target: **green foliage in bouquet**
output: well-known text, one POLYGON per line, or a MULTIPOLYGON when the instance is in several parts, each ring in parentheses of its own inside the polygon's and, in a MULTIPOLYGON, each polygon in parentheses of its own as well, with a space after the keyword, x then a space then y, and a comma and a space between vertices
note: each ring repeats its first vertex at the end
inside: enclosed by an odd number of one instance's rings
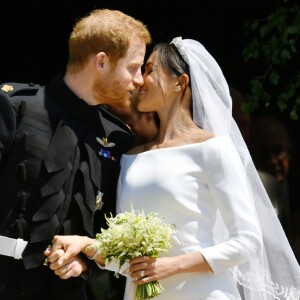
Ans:
MULTIPOLYGON (((126 212, 119 214, 115 217, 105 217, 109 228, 105 229, 101 229, 100 233, 96 234, 97 246, 101 253, 109 262, 113 259, 118 259, 120 268, 124 263, 132 258, 140 256, 158 257, 163 254, 167 254, 168 250, 171 246, 171 236, 174 231, 174 225, 167 224, 162 222, 155 212, 150 212, 147 216, 142 209, 142 211, 134 211, 132 208, 131 212, 126 212)), ((163 288, 158 281, 153 281, 136 287, 136 299, 139 300, 151 299, 157 296, 163 292, 163 288)))

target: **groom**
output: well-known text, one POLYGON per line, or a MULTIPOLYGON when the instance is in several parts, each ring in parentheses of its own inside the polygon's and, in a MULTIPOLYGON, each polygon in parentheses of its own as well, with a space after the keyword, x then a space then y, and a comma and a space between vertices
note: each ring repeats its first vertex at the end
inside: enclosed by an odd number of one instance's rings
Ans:
POLYGON ((76 23, 69 39, 69 60, 65 71, 44 87, 34 84, 6 83, 0 85, 0 195, 1 199, 0 220, 0 300, 48 300, 87 299, 85 291, 85 281, 91 277, 94 264, 83 257, 78 257, 83 267, 81 277, 62 280, 42 264, 47 264, 43 252, 51 242, 55 234, 73 234, 93 236, 104 223, 103 212, 114 211, 116 183, 119 171, 119 160, 122 154, 132 146, 134 135, 124 123, 105 109, 105 105, 127 106, 133 91, 143 84, 141 70, 147 45, 151 39, 149 32, 143 23, 119 11, 104 9, 93 11, 76 23))

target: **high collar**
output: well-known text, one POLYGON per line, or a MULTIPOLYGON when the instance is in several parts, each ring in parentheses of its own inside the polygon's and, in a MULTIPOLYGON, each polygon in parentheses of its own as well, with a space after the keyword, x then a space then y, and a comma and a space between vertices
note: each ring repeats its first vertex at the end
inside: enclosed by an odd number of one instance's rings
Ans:
POLYGON ((92 116, 96 114, 98 110, 100 105, 90 105, 82 99, 77 96, 73 92, 66 84, 63 79, 62 73, 60 74, 46 86, 46 91, 57 104, 60 107, 65 111, 73 118, 79 121, 84 122, 91 122, 92 116))

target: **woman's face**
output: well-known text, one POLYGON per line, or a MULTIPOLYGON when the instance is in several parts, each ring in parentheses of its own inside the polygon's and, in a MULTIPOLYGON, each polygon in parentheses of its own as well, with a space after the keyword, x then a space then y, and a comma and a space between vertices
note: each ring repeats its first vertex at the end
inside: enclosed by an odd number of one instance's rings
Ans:
POLYGON ((158 111, 168 107, 168 101, 172 99, 171 95, 175 93, 175 85, 176 79, 172 77, 163 70, 162 67, 157 65, 157 58, 155 58, 155 53, 152 53, 146 63, 145 68, 144 75, 143 73, 144 84, 140 87, 139 92, 137 104, 137 109, 142 112, 158 111))

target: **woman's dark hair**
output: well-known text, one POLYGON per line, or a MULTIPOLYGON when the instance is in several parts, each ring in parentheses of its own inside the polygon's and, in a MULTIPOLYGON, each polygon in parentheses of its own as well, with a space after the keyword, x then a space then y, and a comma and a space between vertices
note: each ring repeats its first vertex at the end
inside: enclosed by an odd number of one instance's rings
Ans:
MULTIPOLYGON (((186 73, 190 79, 189 66, 184 60, 174 44, 166 43, 160 43, 155 46, 152 53, 155 53, 155 62, 157 66, 168 73, 174 77, 178 77, 186 73)), ((182 99, 188 86, 191 87, 191 82, 189 79, 189 84, 185 88, 182 94, 182 99)), ((192 100, 190 106, 191 115, 193 116, 192 100)))
POLYGON ((158 58, 157 63, 166 71, 172 75, 177 77, 183 74, 187 74, 189 77, 189 68, 187 64, 183 59, 175 46, 175 45, 167 43, 160 43, 155 46, 153 50, 156 54, 156 58, 158 58))

